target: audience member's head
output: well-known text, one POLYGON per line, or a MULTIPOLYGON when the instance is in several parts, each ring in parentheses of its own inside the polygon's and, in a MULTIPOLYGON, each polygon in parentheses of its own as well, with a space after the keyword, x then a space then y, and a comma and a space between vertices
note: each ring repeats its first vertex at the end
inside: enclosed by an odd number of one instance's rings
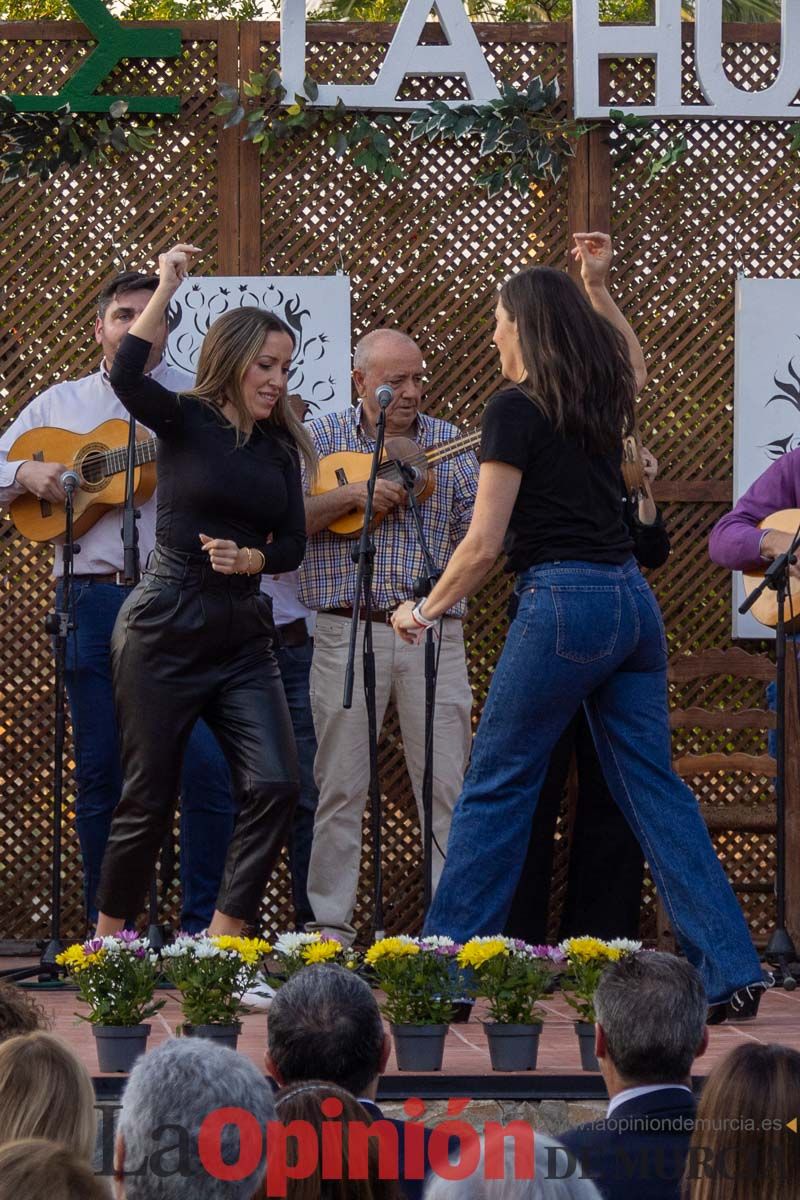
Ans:
POLYGON ((0 1200, 111 1200, 111 1192, 108 1181, 94 1175, 92 1168, 82 1157, 66 1146, 42 1139, 23 1139, 0 1146, 0 1200))
MULTIPOLYGON (((284 1127, 298 1121, 317 1144, 303 1148, 293 1139, 287 1141, 287 1166, 300 1166, 299 1154, 307 1153, 308 1170, 298 1170, 299 1178, 286 1178, 286 1200, 400 1200, 397 1180, 384 1177, 397 1172, 394 1140, 387 1146, 382 1169, 378 1139, 366 1136, 373 1119, 347 1090, 320 1080, 310 1080, 282 1089, 276 1099, 276 1116, 284 1127), (325 1144, 341 1148, 335 1168, 324 1171, 323 1148, 325 1144)), ((270 1172, 280 1170, 282 1164, 270 1159, 270 1172)), ((397 1135, 391 1127, 389 1133, 397 1135)))
POLYGON ((374 1099, 378 1078, 384 1069, 390 1050, 390 1040, 385 1032, 376 1000, 369 986, 351 971, 335 965, 319 964, 303 968, 280 988, 271 1003, 268 1024, 268 1048, 265 1058, 267 1069, 281 1087, 305 1080, 322 1079, 336 1084, 357 1097, 374 1099))
MULTIPOLYGON (((198 1135, 208 1115, 221 1108, 243 1109, 261 1131, 276 1117, 272 1091, 266 1079, 245 1056, 202 1039, 172 1038, 136 1061, 123 1097, 118 1121, 115 1160, 116 1175, 123 1180, 125 1200, 245 1200, 253 1194, 263 1176, 263 1160, 251 1174, 239 1181, 224 1180, 206 1171, 199 1156, 198 1135)), ((239 1127, 228 1123, 215 1140, 215 1147, 224 1162, 239 1161, 239 1127)))
POLYGON ((701 1094, 684 1177, 684 1196, 689 1200, 794 1200, 800 1199, 800 1136, 786 1129, 786 1123, 797 1116, 800 1105, 800 1052, 778 1045, 751 1043, 740 1044, 712 1068, 701 1094))
POLYGON ((67 1145, 85 1160, 91 1160, 96 1134, 95 1096, 89 1073, 68 1045, 50 1033, 38 1031, 9 1039, 0 1046, 0 1144, 27 1138, 44 1138, 67 1145))
POLYGON ((687 961, 665 953, 645 951, 622 958, 604 971, 595 994, 596 1028, 596 1052, 610 1097, 629 1087, 660 1084, 685 1084, 689 1081, 693 1060, 705 1051, 708 1039, 706 1027, 707 1000, 698 972, 687 961))
POLYGON ((0 1044, 8 1039, 19 1035, 49 1028, 50 1023, 43 1009, 18 987, 9 983, 0 981, 0 1044))
POLYGON ((447 1180, 435 1174, 429 1176, 424 1193, 424 1200, 602 1200, 594 1182, 580 1176, 578 1171, 563 1179, 563 1165, 566 1152, 555 1140, 541 1133, 531 1131, 533 1142, 533 1178, 526 1178, 526 1156, 517 1146, 514 1139, 508 1138, 505 1143, 502 1179, 486 1178, 485 1146, 481 1138, 481 1157, 476 1169, 463 1180, 447 1180), (517 1172, 524 1177, 517 1178, 517 1172))

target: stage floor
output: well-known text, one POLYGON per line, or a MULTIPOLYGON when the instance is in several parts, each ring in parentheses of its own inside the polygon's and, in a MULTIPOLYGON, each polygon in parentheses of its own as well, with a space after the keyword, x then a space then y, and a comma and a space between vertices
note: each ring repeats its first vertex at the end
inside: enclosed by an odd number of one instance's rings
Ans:
MULTIPOLYGON (((393 1053, 379 1091, 384 1099, 402 1099, 410 1095, 439 1099, 461 1096, 516 1100, 557 1099, 571 1100, 601 1098, 606 1094, 600 1075, 581 1071, 577 1039, 573 1029, 574 1013, 559 994, 543 1003, 546 1016, 541 1037, 537 1071, 509 1074, 492 1072, 479 1005, 468 1023, 451 1026, 447 1036, 442 1072, 416 1075, 398 1072, 393 1053)), ((757 1020, 737 1025, 732 1023, 710 1028, 709 1052, 695 1062, 694 1075, 704 1076, 714 1063, 742 1040, 782 1044, 800 1050, 800 989, 794 992, 772 990, 763 998, 757 1020)), ((50 1016, 53 1031, 69 1042, 83 1060, 95 1080, 99 1098, 112 1099, 119 1095, 125 1077, 98 1073, 94 1040, 90 1025, 74 1015, 86 1009, 71 986, 56 989, 27 989, 50 1016)), ((238 1049, 262 1068, 268 1012, 245 1014, 238 1049)), ((150 1049, 173 1034, 180 1021, 180 1009, 174 994, 165 990, 166 1005, 151 1021, 150 1049)), ((0 966, 21 965, 22 960, 0 959, 0 966)))

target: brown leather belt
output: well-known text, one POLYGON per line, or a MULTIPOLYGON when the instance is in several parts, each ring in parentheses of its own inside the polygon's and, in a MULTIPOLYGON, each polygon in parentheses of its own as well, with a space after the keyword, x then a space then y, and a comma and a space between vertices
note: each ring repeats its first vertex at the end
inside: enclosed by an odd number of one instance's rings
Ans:
POLYGON ((291 622, 276 626, 277 639, 279 646, 285 646, 293 648, 304 646, 308 643, 309 639, 308 627, 304 618, 298 618, 291 622))
POLYGON ((73 574, 73 583, 104 584, 111 584, 119 586, 126 586, 122 577, 122 572, 115 572, 103 574, 98 573, 82 574, 73 574))
MULTIPOLYGON (((383 623, 390 624, 392 615, 392 611, 376 609, 372 608, 370 614, 370 618, 372 622, 383 623)), ((353 614, 353 609, 351 605, 350 607, 338 607, 321 610, 323 612, 351 619, 353 614)), ((359 611, 359 616, 361 620, 366 619, 366 610, 362 607, 359 611)))

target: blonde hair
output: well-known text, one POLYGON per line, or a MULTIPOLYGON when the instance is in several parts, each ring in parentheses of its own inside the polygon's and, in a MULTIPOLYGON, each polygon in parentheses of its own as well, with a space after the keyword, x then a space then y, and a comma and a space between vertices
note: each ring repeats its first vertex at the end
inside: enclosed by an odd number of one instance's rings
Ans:
POLYGON ((0 1200, 62 1200, 111 1200, 111 1192, 108 1182, 94 1175, 91 1166, 68 1147, 44 1139, 32 1138, 18 1140, 0 1147, 0 1200))
POLYGON ((45 1138, 68 1145, 84 1159, 91 1160, 96 1136, 96 1122, 94 1089, 88 1071, 69 1047, 57 1037, 47 1032, 39 1031, 9 1039, 0 1046, 0 1143, 27 1138, 45 1138))
MULTIPOLYGON (((225 313, 210 326, 201 348, 195 385, 189 393, 220 411, 228 401, 236 411, 237 438, 246 442, 252 432, 254 421, 244 402, 242 383, 247 370, 260 355, 264 341, 269 333, 286 333, 296 346, 295 336, 289 326, 273 313, 253 307, 241 307, 225 313)), ((312 439, 293 412, 285 386, 270 415, 263 423, 277 427, 289 435, 305 462, 308 478, 316 475, 317 461, 312 439)))

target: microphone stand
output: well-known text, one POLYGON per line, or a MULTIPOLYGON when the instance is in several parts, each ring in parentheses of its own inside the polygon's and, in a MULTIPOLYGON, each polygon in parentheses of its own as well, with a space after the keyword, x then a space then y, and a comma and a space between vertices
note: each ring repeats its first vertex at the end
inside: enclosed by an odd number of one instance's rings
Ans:
POLYGON ((56 957, 66 947, 61 935, 61 882, 64 751, 66 728, 65 678, 66 672, 66 652, 69 635, 74 629, 72 606, 74 555, 80 552, 80 546, 74 542, 73 523, 73 493, 78 477, 71 470, 61 476, 65 494, 65 534, 62 552, 63 570, 60 606, 56 599, 54 608, 44 619, 45 631, 54 638, 54 724, 51 901, 50 937, 42 953, 38 966, 0 971, 0 977, 16 983, 38 975, 38 983, 27 986, 58 987, 67 986, 60 978, 65 970, 57 964, 56 957))
POLYGON ((355 655, 362 595, 364 609, 363 680, 367 718, 370 774, 369 790, 373 851, 374 884, 373 935, 375 941, 384 935, 382 872, 382 819, 380 785, 378 762, 378 741, 375 663, 371 616, 375 545, 372 533, 373 503, 375 484, 382 457, 385 438, 386 408, 391 401, 391 393, 385 401, 381 399, 376 425, 376 434, 359 545, 351 551, 352 561, 358 565, 343 694, 343 708, 351 709, 354 683, 355 655))
MULTIPOLYGON (((132 413, 129 417, 125 475, 125 499, 123 507, 121 535, 123 543, 123 565, 122 580, 125 586, 134 587, 141 579, 138 524, 140 513, 135 504, 136 436, 136 421, 132 413)), ((158 896, 158 873, 155 867, 150 883, 148 903, 148 929, 147 938, 151 948, 157 951, 164 945, 164 935, 158 920, 159 901, 158 896)), ((172 832, 168 832, 161 850, 162 872, 164 863, 169 853, 172 832)))
MULTIPOLYGON (((425 687, 425 755, 422 788, 424 887, 423 892, 424 911, 428 912, 432 899, 433 811, 433 762, 435 699, 437 669, 434 627, 426 629, 424 665, 425 687)), ((423 560, 423 573, 415 580, 413 589, 415 598, 419 599, 428 595, 442 573, 433 559, 423 528, 419 506, 414 490, 417 475, 413 467, 403 462, 398 462, 400 477, 407 494, 409 508, 423 560)))
POLYGON ((789 991, 797 987, 796 972, 791 969, 790 964, 797 965, 797 952, 786 926, 786 820, 785 797, 786 735, 786 648, 785 607, 789 583, 789 567, 797 561, 795 552, 800 544, 800 525, 788 550, 774 559, 766 571, 762 581, 739 607, 739 614, 745 614, 768 587, 777 592, 776 656, 776 882, 775 886, 776 912, 775 924, 765 952, 766 959, 777 967, 775 984, 789 991))

